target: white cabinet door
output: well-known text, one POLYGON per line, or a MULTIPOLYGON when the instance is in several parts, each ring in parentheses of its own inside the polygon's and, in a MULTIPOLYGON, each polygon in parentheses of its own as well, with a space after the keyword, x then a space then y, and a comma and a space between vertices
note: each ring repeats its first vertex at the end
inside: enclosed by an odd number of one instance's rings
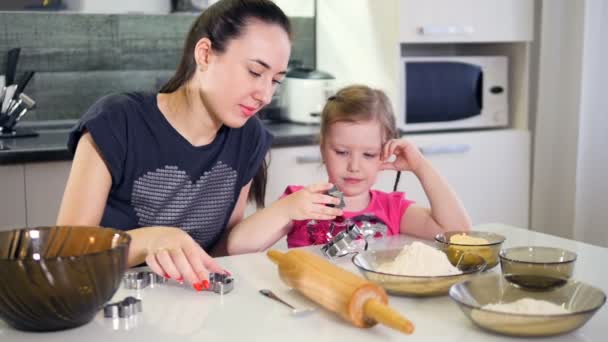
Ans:
POLYGON ((27 203, 27 222, 30 227, 55 225, 58 212, 71 166, 71 161, 61 161, 59 162, 31 163, 25 164, 25 184, 27 203))
POLYGON ((533 34, 534 1, 530 0, 409 0, 401 0, 399 12, 400 41, 406 43, 451 42, 492 42, 515 41, 532 41, 533 34))
MULTIPOLYGON (((528 227, 530 176, 530 132, 517 130, 497 130, 495 131, 410 135, 409 139, 419 147, 428 159, 448 181, 459 195, 469 213, 474 224, 493 222, 499 222, 521 227, 528 227)), ((417 178, 412 173, 403 173, 398 190, 406 192, 406 196, 423 206, 428 206, 429 202, 417 178)), ((391 192, 395 173, 387 173, 380 176, 376 184, 377 188, 391 192)))
POLYGON ((7 230, 13 228, 21 228, 26 226, 26 215, 24 177, 24 165, 4 165, 0 167, 0 230, 7 230))

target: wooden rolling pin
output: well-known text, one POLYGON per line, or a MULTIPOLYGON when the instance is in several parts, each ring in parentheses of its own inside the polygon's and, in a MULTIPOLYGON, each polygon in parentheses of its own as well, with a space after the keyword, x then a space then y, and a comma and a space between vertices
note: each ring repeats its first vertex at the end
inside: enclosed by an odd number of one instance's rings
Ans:
POLYGON ((414 330, 413 324, 387 305, 388 301, 387 295, 381 287, 332 264, 320 257, 304 250, 294 250, 284 253, 271 249, 267 254, 272 261, 278 265, 280 277, 287 285, 299 291, 305 296, 331 311, 335 312, 351 323, 358 327, 371 327, 377 323, 381 323, 404 333, 411 334, 414 330))

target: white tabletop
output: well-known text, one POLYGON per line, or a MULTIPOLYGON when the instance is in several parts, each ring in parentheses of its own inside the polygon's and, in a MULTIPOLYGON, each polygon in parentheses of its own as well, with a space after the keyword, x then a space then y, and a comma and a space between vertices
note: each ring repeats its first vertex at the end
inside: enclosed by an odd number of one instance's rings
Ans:
MULTIPOLYGON (((350 342, 375 340, 390 341, 436 341, 439 337, 443 341, 492 341, 523 340, 492 334, 473 325, 449 297, 415 298, 390 296, 389 304, 415 323, 415 334, 407 336, 380 325, 367 329, 356 328, 330 312, 320 309, 306 315, 292 316, 286 307, 259 294, 261 288, 271 289, 288 301, 301 305, 312 304, 284 286, 278 276, 277 267, 262 253, 219 258, 220 263, 233 273, 235 281, 234 291, 222 296, 209 292, 198 292, 173 282, 159 287, 136 290, 119 289, 113 300, 119 300, 131 294, 143 300, 143 312, 130 319, 108 319, 100 312, 93 321, 81 327, 64 331, 48 333, 31 333, 16 331, 0 320, 0 341, 26 342, 43 340, 47 342, 144 341, 149 342, 162 341, 197 342, 254 340, 275 341, 346 341, 350 342)), ((539 245, 566 248, 578 254, 573 278, 600 288, 608 294, 608 274, 602 264, 608 261, 608 249, 500 224, 489 224, 475 227, 475 229, 499 233, 507 237, 504 247, 528 245, 539 245)), ((608 330, 608 309, 604 306, 586 325, 573 333, 546 339, 553 341, 601 341, 608 330)), ((412 239, 403 236, 373 244, 374 248, 399 247, 412 239)), ((356 273, 349 257, 338 260, 337 264, 356 273)), ((496 266, 491 272, 500 272, 500 266, 496 266)), ((542 337, 533 341, 545 341, 542 337)))

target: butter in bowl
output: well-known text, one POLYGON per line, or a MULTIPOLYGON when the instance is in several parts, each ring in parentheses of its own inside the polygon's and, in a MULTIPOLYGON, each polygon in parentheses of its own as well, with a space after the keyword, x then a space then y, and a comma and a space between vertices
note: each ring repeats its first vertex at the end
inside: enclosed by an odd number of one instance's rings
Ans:
POLYGON ((422 242, 416 241, 399 249, 394 249, 360 252, 353 257, 352 262, 367 279, 380 285, 389 293, 394 295, 415 296, 435 296, 446 295, 452 285, 465 280, 484 270, 486 266, 484 259, 476 255, 466 256, 475 262, 468 264, 453 264, 441 250, 422 242))
POLYGON ((435 241, 438 247, 446 253, 450 261, 454 264, 461 264, 474 265, 478 260, 472 256, 476 255, 482 257, 487 264, 487 270, 495 267, 499 262, 499 255, 502 245, 506 238, 499 234, 489 232, 475 231, 453 231, 442 233, 435 236, 435 241))

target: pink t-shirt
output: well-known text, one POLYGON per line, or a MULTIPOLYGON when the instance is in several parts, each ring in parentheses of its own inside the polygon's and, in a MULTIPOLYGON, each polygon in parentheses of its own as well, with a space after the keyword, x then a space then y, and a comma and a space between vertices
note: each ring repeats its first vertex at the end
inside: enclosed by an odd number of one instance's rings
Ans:
MULTIPOLYGON (((366 214, 371 214, 387 226, 387 235, 396 235, 400 233, 400 227, 401 219, 407 208, 414 202, 406 199, 404 192, 394 192, 388 193, 376 190, 370 190, 371 198, 368 207, 363 210, 356 212, 343 212, 343 218, 352 218, 366 214)), ((307 246, 317 244, 325 244, 327 234, 332 221, 317 221, 309 225, 311 220, 294 220, 292 223, 292 229, 287 238, 288 248, 307 246)), ((288 186, 281 197, 283 197, 302 189, 302 186, 288 186)), ((332 231, 334 236, 345 228, 343 228, 332 231)))

